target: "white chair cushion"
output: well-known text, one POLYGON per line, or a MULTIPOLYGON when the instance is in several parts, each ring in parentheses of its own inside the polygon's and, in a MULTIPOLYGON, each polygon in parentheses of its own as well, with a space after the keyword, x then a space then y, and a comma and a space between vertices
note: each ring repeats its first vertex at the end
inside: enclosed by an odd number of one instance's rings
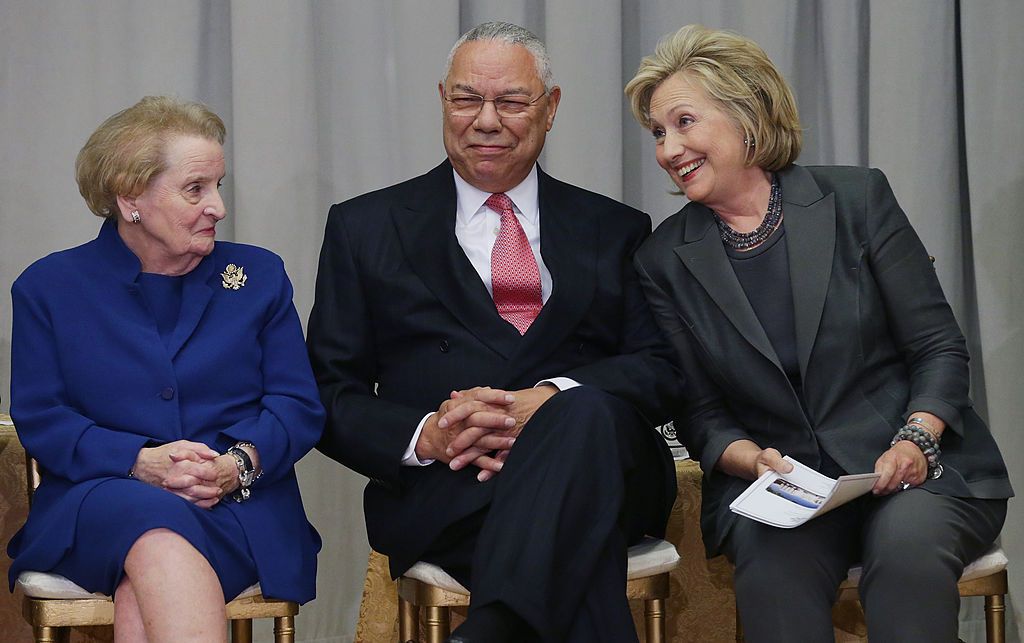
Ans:
MULTIPOLYGON (((17 586, 21 588, 25 595, 33 598, 44 599, 96 599, 111 600, 111 597, 101 593, 91 593, 64 577, 59 575, 33 571, 25 571, 20 574, 17 581, 17 586)), ((260 594, 261 590, 258 582, 242 591, 235 599, 245 598, 260 594)))
POLYGON ((674 569, 680 563, 680 557, 674 545, 664 540, 649 537, 644 539, 639 543, 629 548, 627 563, 627 579, 630 580, 652 576, 674 569))
POLYGON ((462 585, 438 566, 433 564, 419 561, 403 574, 404 577, 416 580, 445 590, 451 592, 463 595, 469 595, 470 591, 462 585))
POLYGON ((20 574, 17 581, 17 586, 21 588, 25 595, 33 598, 48 599, 100 599, 111 600, 110 596, 100 593, 91 593, 64 577, 59 575, 33 571, 25 571, 20 574))
MULTIPOLYGON (((1008 564, 1008 559, 1001 547, 994 545, 989 551, 965 567, 960 581, 969 581, 996 573, 1006 568, 1008 564)), ((846 583, 854 586, 858 585, 862 572, 862 566, 850 567, 846 583)))
MULTIPOLYGON (((673 544, 655 538, 646 538, 628 549, 627 578, 629 580, 651 576, 674 569, 681 560, 673 544)), ((470 595, 467 589, 438 566, 420 561, 405 572, 404 576, 457 594, 470 595)))

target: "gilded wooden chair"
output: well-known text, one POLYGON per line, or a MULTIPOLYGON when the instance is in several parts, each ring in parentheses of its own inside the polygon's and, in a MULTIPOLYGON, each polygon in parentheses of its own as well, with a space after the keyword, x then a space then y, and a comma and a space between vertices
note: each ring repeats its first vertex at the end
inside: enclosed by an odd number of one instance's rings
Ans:
MULTIPOLYGON (((974 561, 965 568, 958 585, 960 597, 983 596, 985 603, 986 635, 986 643, 1005 643, 1005 596, 1008 591, 1007 565, 1009 561, 1001 547, 993 546, 988 552, 974 561)), ((858 587, 862 570, 860 566, 849 569, 847 578, 838 588, 837 602, 859 600, 858 587)), ((737 610, 736 641, 744 640, 737 610)))
MULTIPOLYGON (((425 562, 418 562, 398 579, 399 613, 399 642, 419 641, 419 608, 425 608, 426 643, 442 643, 450 633, 450 607, 468 607, 471 597, 469 591, 439 567, 425 562)), ((626 598, 643 600, 645 604, 645 633, 647 643, 665 643, 665 601, 669 595, 669 572, 678 565, 680 559, 674 545, 659 539, 647 538, 628 550, 626 598)))
MULTIPOLYGON (((67 641, 72 627, 113 625, 114 612, 113 599, 109 596, 91 593, 59 575, 31 571, 20 574, 14 591, 22 596, 22 615, 33 628, 36 643, 59 643, 67 641)), ((252 643, 252 618, 274 618, 274 639, 276 643, 294 643, 294 617, 300 609, 296 603, 262 597, 257 583, 226 604, 226 613, 231 629, 231 638, 234 643, 252 643)), ((41 482, 40 467, 34 459, 26 455, 27 488, 30 505, 34 492, 41 482)))

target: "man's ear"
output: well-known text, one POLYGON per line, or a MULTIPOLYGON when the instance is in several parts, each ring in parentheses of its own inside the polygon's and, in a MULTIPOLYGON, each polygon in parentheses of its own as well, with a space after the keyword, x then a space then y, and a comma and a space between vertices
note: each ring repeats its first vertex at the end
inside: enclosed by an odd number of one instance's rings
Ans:
POLYGON ((546 127, 546 131, 550 131, 552 127, 557 109, 559 104, 561 93, 560 87, 556 85, 550 89, 548 100, 548 113, 546 127))

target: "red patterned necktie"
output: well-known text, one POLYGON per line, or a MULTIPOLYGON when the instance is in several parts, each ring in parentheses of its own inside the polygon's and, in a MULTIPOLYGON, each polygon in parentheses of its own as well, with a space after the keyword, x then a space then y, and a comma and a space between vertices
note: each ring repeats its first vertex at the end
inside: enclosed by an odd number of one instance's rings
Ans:
POLYGON ((541 284, 538 266, 527 238, 513 211, 512 201, 503 193, 496 193, 487 198, 486 205, 501 215, 500 230, 492 250, 491 265, 492 294, 499 315, 518 329, 523 335, 542 310, 541 284))

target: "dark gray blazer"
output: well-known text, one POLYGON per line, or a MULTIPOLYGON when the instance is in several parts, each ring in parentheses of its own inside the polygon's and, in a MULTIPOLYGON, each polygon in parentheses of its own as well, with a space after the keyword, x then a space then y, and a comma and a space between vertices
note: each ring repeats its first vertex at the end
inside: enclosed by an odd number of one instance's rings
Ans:
POLYGON ((635 262, 654 314, 680 357, 686 382, 687 411, 675 422, 681 438, 705 471, 702 522, 708 555, 715 554, 736 517, 727 507, 749 483, 714 468, 724 449, 735 440, 750 439, 763 448, 772 447, 813 467, 820 463, 819 446, 850 473, 869 472, 910 411, 930 411, 949 425, 942 439, 944 475, 923 485, 933 492, 964 497, 1005 498, 1013 495, 1004 462, 987 427, 970 405, 967 348, 923 245, 900 208, 883 173, 875 169, 848 167, 791 167, 780 171, 798 357, 807 411, 806 415, 728 260, 709 208, 693 202, 662 223, 637 253, 635 262))

